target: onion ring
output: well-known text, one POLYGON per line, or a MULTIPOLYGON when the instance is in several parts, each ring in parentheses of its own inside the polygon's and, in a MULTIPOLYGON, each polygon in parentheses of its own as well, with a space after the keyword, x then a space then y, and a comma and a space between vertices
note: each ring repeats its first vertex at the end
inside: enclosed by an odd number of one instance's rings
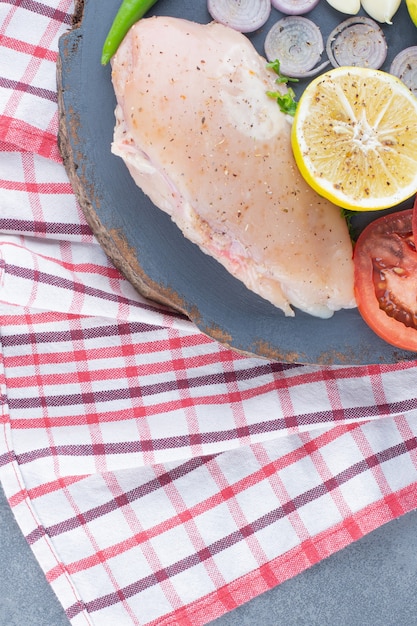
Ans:
POLYGON ((357 66, 368 67, 372 69, 379 69, 383 64, 387 55, 387 43, 383 32, 379 25, 372 19, 362 16, 356 16, 345 20, 336 27, 329 35, 326 45, 326 50, 329 60, 333 67, 345 66, 357 66))
POLYGON ((213 20, 243 33, 250 33, 262 27, 269 18, 271 11, 271 0, 207 0, 207 8, 213 20))
POLYGON ((396 76, 405 83, 408 88, 417 96, 417 46, 412 46, 407 48, 406 48, 397 54, 392 61, 389 72, 396 76))
POLYGON ((282 74, 293 78, 304 78, 316 75, 328 65, 330 61, 326 61, 315 67, 320 60, 324 47, 321 32, 318 26, 309 19, 299 16, 289 16, 277 21, 267 33, 264 44, 265 55, 269 61, 279 60, 282 74))
POLYGON ((271 0, 272 6, 276 9, 287 15, 302 15, 307 13, 317 6, 320 0, 271 0))

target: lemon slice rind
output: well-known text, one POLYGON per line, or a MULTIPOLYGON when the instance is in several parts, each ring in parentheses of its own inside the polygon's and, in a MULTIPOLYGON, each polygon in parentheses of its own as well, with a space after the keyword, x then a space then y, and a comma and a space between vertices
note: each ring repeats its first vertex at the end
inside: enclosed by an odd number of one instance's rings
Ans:
POLYGON ((306 182, 320 194, 345 209, 369 211, 392 207, 411 197, 417 190, 417 99, 400 79, 380 70, 357 67, 338 67, 314 79, 307 87, 299 101, 292 129, 292 144, 295 160, 306 182))

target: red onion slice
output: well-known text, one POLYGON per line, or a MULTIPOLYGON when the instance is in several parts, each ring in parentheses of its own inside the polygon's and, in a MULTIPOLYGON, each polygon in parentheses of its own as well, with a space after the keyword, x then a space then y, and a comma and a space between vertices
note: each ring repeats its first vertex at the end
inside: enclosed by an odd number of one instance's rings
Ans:
POLYGON ((281 19, 274 24, 267 34, 264 45, 265 55, 269 61, 279 60, 282 74, 293 78, 302 78, 314 76, 324 69, 330 62, 326 61, 315 67, 320 60, 324 47, 322 36, 319 27, 309 19, 299 16, 289 16, 281 19))
POLYGON ((271 0, 272 6, 276 9, 287 15, 302 15, 307 13, 317 6, 320 0, 271 0))
POLYGON ((345 66, 355 66, 368 67, 374 69, 379 69, 383 64, 387 55, 387 43, 383 32, 379 25, 372 19, 362 16, 356 16, 345 20, 336 27, 329 35, 326 45, 326 50, 329 60, 333 67, 345 66))
POLYGON ((263 26, 268 19, 271 12, 271 0, 207 0, 207 8, 213 20, 243 33, 248 33, 253 32, 263 26))
POLYGON ((390 68, 390 73, 401 79, 413 93, 417 96, 417 46, 412 46, 403 50, 396 55, 392 61, 390 68))

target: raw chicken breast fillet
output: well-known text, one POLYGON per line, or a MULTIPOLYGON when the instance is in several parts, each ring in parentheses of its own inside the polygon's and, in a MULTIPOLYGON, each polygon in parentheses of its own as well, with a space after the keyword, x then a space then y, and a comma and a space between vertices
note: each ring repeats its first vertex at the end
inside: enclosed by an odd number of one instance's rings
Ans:
POLYGON ((112 151, 123 159, 137 184, 156 206, 169 214, 185 236, 218 261, 249 288, 284 311, 285 315, 294 315, 293 306, 318 317, 330 317, 336 309, 354 307, 352 247, 347 227, 339 209, 315 193, 305 182, 295 164, 290 143, 291 119, 279 111, 276 101, 265 95, 268 90, 276 91, 275 75, 244 35, 217 23, 205 25, 171 17, 152 17, 141 20, 131 28, 113 60, 112 78, 117 100, 116 121, 112 151))

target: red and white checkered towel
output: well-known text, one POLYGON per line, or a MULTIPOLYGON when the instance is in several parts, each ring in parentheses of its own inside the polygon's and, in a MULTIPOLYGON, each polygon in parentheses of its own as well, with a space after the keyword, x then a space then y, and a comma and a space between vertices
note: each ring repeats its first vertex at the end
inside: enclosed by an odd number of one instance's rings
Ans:
POLYGON ((19 525, 73 625, 93 624, 102 626, 204 624, 296 574, 377 527, 417 507, 417 362, 365 367, 325 367, 290 365, 237 355, 201 334, 190 321, 140 297, 112 266, 96 242, 77 205, 58 153, 55 72, 58 37, 71 26, 72 0, 4 1, 0 3, 0 231, 1 399, 0 478, 19 525))

